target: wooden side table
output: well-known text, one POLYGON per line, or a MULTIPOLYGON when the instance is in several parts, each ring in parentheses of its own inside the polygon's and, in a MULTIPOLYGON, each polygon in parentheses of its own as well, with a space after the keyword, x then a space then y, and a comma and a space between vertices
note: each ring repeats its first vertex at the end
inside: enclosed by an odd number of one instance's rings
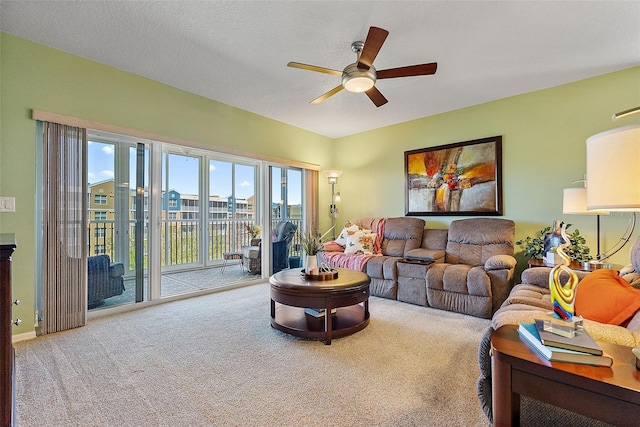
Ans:
POLYGON ((546 403, 572 411, 614 425, 637 425, 640 418, 640 370, 635 369, 635 358, 630 348, 608 343, 599 342, 603 350, 615 359, 611 368, 570 363, 550 362, 541 358, 520 339, 516 326, 509 325, 501 327, 494 332, 491 339, 492 361, 493 418, 495 426, 504 426, 519 425, 520 417, 520 395, 526 395, 546 403))

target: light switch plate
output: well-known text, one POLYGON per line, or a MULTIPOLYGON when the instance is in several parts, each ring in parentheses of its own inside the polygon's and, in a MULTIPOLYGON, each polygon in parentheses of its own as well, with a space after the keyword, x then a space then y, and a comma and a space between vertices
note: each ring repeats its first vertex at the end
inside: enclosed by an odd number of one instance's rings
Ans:
POLYGON ((0 197, 0 212, 15 212, 15 197, 0 197))

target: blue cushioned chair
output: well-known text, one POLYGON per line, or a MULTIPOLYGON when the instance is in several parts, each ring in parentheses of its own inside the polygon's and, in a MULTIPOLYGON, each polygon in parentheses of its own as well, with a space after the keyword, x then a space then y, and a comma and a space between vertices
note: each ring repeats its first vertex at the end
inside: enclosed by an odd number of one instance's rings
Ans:
MULTIPOLYGON (((281 221, 276 228, 276 240, 272 242, 272 266, 273 274, 287 268, 288 268, 288 256, 291 242, 297 230, 297 225, 287 221, 281 221)), ((247 271, 256 274, 261 274, 261 241, 256 245, 242 247, 242 262, 247 271)))
POLYGON ((107 255, 88 256, 88 307, 92 308, 98 305, 106 299, 115 296, 120 295, 125 291, 124 282, 124 265, 120 262, 111 263, 110 257, 107 255))

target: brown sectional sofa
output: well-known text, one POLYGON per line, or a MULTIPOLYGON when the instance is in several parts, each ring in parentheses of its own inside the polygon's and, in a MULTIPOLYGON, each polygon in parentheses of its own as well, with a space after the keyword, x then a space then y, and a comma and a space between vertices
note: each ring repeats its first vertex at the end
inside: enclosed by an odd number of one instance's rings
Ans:
MULTIPOLYGON (((480 342, 478 356, 480 372, 477 385, 478 398, 483 409, 489 420, 493 422, 492 411, 492 385, 490 343, 492 331, 504 325, 518 325, 522 322, 531 322, 552 310, 549 287, 549 274, 552 268, 544 267, 535 267, 524 270, 521 276, 521 283, 513 287, 509 295, 498 310, 494 313, 490 327, 486 330, 480 342)), ((577 414, 545 404, 535 400, 523 397, 521 404, 522 425, 554 426, 559 425, 584 426, 602 426, 603 424, 577 414)), ((640 310, 626 327, 606 324, 584 319, 584 327, 595 340, 631 347, 640 347, 640 310)), ((631 265, 620 271, 621 275, 636 288, 640 287, 640 238, 633 245, 631 253, 631 265)), ((581 281, 589 273, 577 272, 578 277, 581 281)))
MULTIPOLYGON (((374 231, 383 220, 381 247, 381 254, 367 257, 366 263, 360 268, 371 277, 370 295, 487 318, 502 304, 512 286, 516 262, 513 256, 514 248, 515 224, 511 220, 494 218, 475 218, 452 221, 448 230, 436 229, 425 229, 425 220, 412 217, 398 217, 394 218, 361 218, 349 222, 374 231)), ((350 253, 336 257, 331 254, 323 254, 323 261, 334 267, 350 267, 350 253)))

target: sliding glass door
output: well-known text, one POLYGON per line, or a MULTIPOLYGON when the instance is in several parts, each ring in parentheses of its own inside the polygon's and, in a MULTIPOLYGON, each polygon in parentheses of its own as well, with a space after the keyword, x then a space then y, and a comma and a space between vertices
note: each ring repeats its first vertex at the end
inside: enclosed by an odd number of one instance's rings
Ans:
POLYGON ((124 293, 115 292, 105 293, 98 288, 105 285, 91 275, 88 285, 90 295, 100 295, 99 299, 89 300, 89 309, 118 305, 144 300, 144 273, 147 263, 145 256, 148 232, 148 192, 145 184, 149 178, 149 150, 145 144, 121 140, 109 134, 89 132, 88 139, 87 159, 88 183, 88 256, 108 255, 111 265, 107 282, 122 276, 124 284, 124 293))
POLYGON ((202 216, 200 211, 202 206, 200 171, 202 159, 198 156, 179 154, 172 152, 164 152, 162 164, 163 168, 162 180, 163 184, 162 193, 161 256, 161 265, 169 272, 175 267, 193 266, 202 264, 200 245, 201 220, 202 216))
POLYGON ((89 308, 102 308, 201 291, 234 283, 268 277, 274 270, 272 242, 279 240, 279 224, 290 223, 296 232, 290 234, 285 252, 279 254, 277 269, 288 268, 290 257, 300 256, 299 235, 302 227, 303 209, 303 170, 239 157, 102 132, 89 132, 88 161, 88 225, 90 255, 108 255, 111 263, 119 265, 125 289, 121 295, 109 295, 89 308), (260 257, 250 275, 238 258, 230 258, 230 254, 240 254, 243 246, 260 244, 260 257), (223 275, 221 266, 230 260, 234 263, 223 275))
POLYGON ((271 204, 269 224, 272 236, 277 240, 283 238, 278 233, 278 226, 283 223, 289 222, 295 226, 296 231, 286 249, 286 263, 283 264, 273 257, 282 256, 273 251, 271 256, 272 262, 270 272, 273 272, 273 267, 278 264, 281 268, 284 265, 289 265, 290 261, 297 264, 296 260, 288 260, 292 257, 299 257, 301 253, 300 246, 300 236, 302 226, 303 212, 303 196, 302 192, 303 184, 303 175, 301 169, 275 166, 270 166, 270 172, 271 204))

